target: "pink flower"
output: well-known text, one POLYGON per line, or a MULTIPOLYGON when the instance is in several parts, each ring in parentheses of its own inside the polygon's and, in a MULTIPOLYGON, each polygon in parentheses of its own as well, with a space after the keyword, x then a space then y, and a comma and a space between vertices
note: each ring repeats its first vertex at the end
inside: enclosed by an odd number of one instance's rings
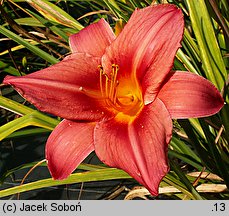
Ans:
POLYGON ((180 118, 201 117, 216 114, 222 107, 224 102, 218 90, 208 81, 200 76, 187 72, 171 71, 175 55, 183 35, 184 22, 181 10, 173 5, 165 4, 135 10, 133 14, 120 35, 116 38, 112 30, 104 19, 87 27, 78 33, 70 36, 70 46, 73 53, 60 62, 50 67, 22 77, 7 76, 4 80, 4 84, 10 84, 29 101, 41 110, 65 118, 54 130, 47 141, 46 150, 46 156, 48 163, 48 167, 54 179, 63 179, 69 176, 80 163, 94 150, 99 158, 106 164, 112 167, 116 167, 124 170, 150 191, 152 195, 157 195, 160 182, 169 170, 167 155, 168 145, 172 136, 172 118, 180 118))

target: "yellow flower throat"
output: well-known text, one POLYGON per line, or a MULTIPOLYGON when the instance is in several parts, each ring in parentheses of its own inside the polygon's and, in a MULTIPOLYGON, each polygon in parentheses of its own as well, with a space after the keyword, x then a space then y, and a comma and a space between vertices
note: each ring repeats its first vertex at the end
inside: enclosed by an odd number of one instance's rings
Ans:
POLYGON ((101 99, 105 102, 107 108, 112 110, 117 113, 117 117, 122 119, 122 120, 131 118, 136 116, 141 110, 143 106, 142 93, 136 78, 130 77, 126 78, 121 76, 119 81, 118 79, 119 65, 113 64, 111 69, 112 69, 109 75, 106 73, 101 65, 98 66, 99 72, 99 77, 100 93, 86 91, 82 88, 81 90, 89 96, 101 99))

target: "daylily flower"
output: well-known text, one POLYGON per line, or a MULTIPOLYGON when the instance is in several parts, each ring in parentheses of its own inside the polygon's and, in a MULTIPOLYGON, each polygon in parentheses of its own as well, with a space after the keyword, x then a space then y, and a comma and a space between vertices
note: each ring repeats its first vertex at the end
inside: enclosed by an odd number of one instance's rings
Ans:
POLYGON ((202 77, 189 72, 171 71, 175 55, 182 39, 184 24, 182 11, 173 5, 166 4, 164 5, 150 6, 143 9, 136 9, 120 34, 116 37, 107 22, 103 19, 96 23, 92 24, 70 37, 70 47, 73 53, 59 63, 34 73, 21 77, 6 76, 3 83, 12 85, 24 97, 42 111, 51 113, 64 119, 54 130, 48 139, 46 146, 46 157, 51 174, 54 179, 66 179, 84 159, 94 150, 101 161, 109 166, 123 169, 150 191, 152 195, 157 195, 160 182, 169 170, 167 154, 168 146, 172 136, 172 119, 209 116, 218 112, 222 107, 224 102, 218 90, 208 81, 202 77))

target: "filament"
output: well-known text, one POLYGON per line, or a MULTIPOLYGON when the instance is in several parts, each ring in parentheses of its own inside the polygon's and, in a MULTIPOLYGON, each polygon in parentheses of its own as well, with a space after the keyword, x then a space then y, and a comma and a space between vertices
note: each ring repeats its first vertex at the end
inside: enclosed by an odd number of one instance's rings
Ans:
POLYGON ((138 91, 133 87, 131 82, 124 82, 128 85, 124 86, 123 84, 122 88, 118 88, 120 83, 118 79, 119 67, 117 64, 112 64, 110 73, 107 73, 101 65, 98 66, 99 72, 99 91, 89 90, 79 86, 79 90, 84 94, 90 97, 98 99, 102 99, 105 103, 107 107, 113 108, 115 110, 119 112, 125 113, 129 115, 135 115, 138 111, 142 104, 141 98, 142 97, 138 95, 138 91), (134 91, 131 92, 137 93, 136 95, 130 93, 129 88, 134 91))

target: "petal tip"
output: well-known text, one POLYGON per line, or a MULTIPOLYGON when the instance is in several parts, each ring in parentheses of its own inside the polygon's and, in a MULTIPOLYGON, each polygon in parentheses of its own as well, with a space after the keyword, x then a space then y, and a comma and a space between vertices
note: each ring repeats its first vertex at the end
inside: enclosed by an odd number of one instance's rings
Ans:
POLYGON ((69 45, 72 52, 73 53, 82 52, 91 54, 91 55, 100 57, 104 54, 106 47, 110 45, 111 43, 115 38, 114 32, 113 31, 110 26, 106 21, 106 20, 102 18, 97 22, 91 24, 80 31, 76 33, 71 35, 69 38, 69 45))
POLYGON ((53 179, 58 180, 62 180, 67 178, 78 166, 94 149, 93 140, 93 136, 94 124, 82 123, 67 120, 63 120, 53 131, 49 137, 46 144, 45 152, 48 168, 53 179), (77 133, 74 132, 77 131, 77 133))
POLYGON ((159 92, 158 96, 163 102, 167 108, 170 114, 173 119, 198 118, 205 117, 213 115, 217 113, 221 110, 224 105, 224 100, 217 88, 208 80, 199 75, 194 74, 189 72, 179 71, 174 71, 159 92))
POLYGON ((3 79, 3 82, 2 83, 6 85, 10 85, 10 79, 14 78, 15 77, 8 75, 3 79))

